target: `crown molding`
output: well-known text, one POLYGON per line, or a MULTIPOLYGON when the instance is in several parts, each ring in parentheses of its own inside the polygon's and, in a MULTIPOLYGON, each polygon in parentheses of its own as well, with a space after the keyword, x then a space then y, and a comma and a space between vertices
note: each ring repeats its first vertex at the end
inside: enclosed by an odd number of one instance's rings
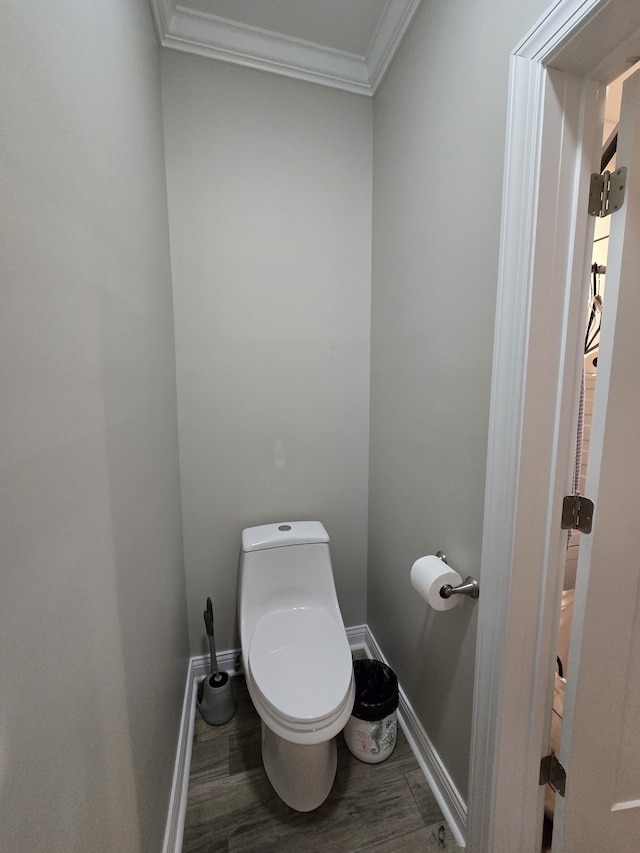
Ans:
POLYGON ((219 60, 368 96, 374 95, 390 64, 421 0, 389 0, 386 4, 366 55, 362 56, 338 50, 193 10, 172 0, 150 0, 159 40, 162 46, 219 60))
POLYGON ((422 0, 403 0, 397 3, 387 3, 368 51, 366 61, 369 77, 370 94, 374 95, 382 81, 422 0))

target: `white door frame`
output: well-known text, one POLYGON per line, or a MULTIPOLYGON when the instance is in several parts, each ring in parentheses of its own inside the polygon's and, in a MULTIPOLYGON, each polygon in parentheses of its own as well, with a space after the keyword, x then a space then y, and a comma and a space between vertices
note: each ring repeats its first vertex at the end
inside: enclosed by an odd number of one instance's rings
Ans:
POLYGON ((581 364, 580 347, 585 308, 585 275, 590 263, 592 226, 585 215, 589 173, 599 169, 598 109, 602 101, 602 86, 628 67, 624 60, 638 50, 640 7, 636 0, 558 0, 511 54, 500 256, 491 403, 476 663, 467 842, 470 851, 500 853, 539 851, 542 826, 542 791, 537 780, 540 757, 545 753, 548 738, 565 538, 558 525, 562 493, 570 488, 581 364))

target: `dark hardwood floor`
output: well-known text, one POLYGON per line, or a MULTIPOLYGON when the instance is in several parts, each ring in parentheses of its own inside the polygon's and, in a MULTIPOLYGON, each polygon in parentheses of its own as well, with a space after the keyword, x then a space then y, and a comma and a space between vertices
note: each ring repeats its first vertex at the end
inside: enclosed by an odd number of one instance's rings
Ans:
POLYGON ((341 734, 337 737, 338 765, 335 783, 327 801, 311 813, 298 813, 286 806, 273 791, 262 767, 260 741, 261 737, 260 720, 251 703, 243 676, 232 679, 237 703, 237 713, 226 725, 211 727, 196 713, 183 848, 184 853, 248 853, 252 851, 283 853, 287 851, 357 853, 362 850, 380 853, 413 853, 459 849, 451 832, 401 731, 393 755, 379 765, 365 764, 351 755, 341 734))

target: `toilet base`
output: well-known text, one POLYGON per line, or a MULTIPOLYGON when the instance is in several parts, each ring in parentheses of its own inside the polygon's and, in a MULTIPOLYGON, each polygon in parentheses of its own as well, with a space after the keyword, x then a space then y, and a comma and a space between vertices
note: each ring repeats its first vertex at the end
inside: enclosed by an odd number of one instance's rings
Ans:
POLYGON ((262 758, 265 770, 272 786, 277 794, 290 808, 300 812, 307 812, 316 809, 325 801, 331 790, 335 777, 337 762, 336 738, 314 745, 298 745, 285 740, 274 733, 261 720, 262 732, 262 758))

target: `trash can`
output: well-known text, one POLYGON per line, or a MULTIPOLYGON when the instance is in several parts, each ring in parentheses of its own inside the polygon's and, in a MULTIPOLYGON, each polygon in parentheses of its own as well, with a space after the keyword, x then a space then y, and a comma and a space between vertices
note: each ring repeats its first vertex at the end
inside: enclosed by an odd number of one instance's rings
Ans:
POLYGON ((372 659, 354 660, 355 698, 352 714, 343 731, 346 744, 352 754, 361 761, 369 763, 379 763, 391 755, 396 744, 397 726, 398 684, 396 675, 386 664, 372 659))

